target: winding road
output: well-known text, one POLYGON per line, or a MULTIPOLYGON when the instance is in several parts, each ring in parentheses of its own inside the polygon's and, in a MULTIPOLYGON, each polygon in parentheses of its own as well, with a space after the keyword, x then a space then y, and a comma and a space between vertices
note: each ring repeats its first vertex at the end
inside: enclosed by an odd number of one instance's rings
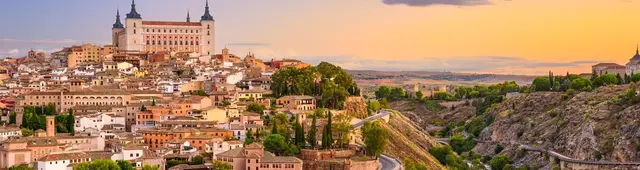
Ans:
POLYGON ((380 156, 379 161, 381 165, 381 166, 380 170, 400 170, 401 168, 401 163, 399 162, 395 159, 390 157, 383 154, 383 155, 380 156))

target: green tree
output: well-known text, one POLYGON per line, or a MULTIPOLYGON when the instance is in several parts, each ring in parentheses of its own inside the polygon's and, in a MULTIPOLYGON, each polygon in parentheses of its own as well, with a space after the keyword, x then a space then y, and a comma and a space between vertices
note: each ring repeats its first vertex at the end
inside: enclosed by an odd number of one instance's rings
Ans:
POLYGON ((97 160, 93 160, 90 162, 86 162, 80 163, 74 166, 73 169, 74 170, 120 170, 120 168, 116 162, 112 160, 103 159, 99 159, 97 160))
POLYGON ((16 124, 16 114, 15 112, 11 112, 9 116, 9 124, 16 124))
POLYGON ((350 142, 352 125, 351 124, 352 117, 346 114, 340 114, 336 116, 335 117, 335 123, 333 123, 332 128, 332 132, 334 132, 338 135, 339 139, 339 147, 345 148, 349 143, 350 142))
POLYGON ((223 106, 228 106, 232 104, 228 101, 226 100, 223 100, 222 103, 223 106))
POLYGON ((495 155, 496 154, 499 154, 504 148, 502 145, 498 144, 497 144, 494 150, 495 155))
POLYGON ((399 87, 394 87, 392 90, 391 88, 390 97, 389 99, 394 100, 398 100, 403 98, 407 95, 406 94, 403 88, 398 86, 399 87))
POLYGON ((204 160, 202 156, 198 155, 192 158, 191 159, 190 163, 188 164, 193 165, 197 165, 204 164, 204 160))
POLYGON ((146 111, 147 110, 145 106, 143 105, 141 105, 140 111, 146 111))
POLYGON ((423 95, 424 95, 422 91, 420 90, 416 92, 416 97, 418 100, 422 99, 423 95))
POLYGON ((316 138, 317 129, 316 125, 317 121, 316 123, 317 116, 313 115, 315 116, 312 116, 312 121, 311 128, 308 133, 307 136, 307 141, 311 146, 311 148, 315 148, 316 146, 317 141, 316 138))
POLYGON ((294 141, 297 146, 304 146, 305 142, 304 128, 304 124, 298 121, 297 117, 294 125, 295 139, 294 141))
POLYGON ((278 134, 271 134, 271 135, 267 137, 264 143, 264 146, 265 150, 266 150, 273 153, 277 155, 281 155, 285 153, 289 148, 288 145, 285 140, 285 137, 282 136, 278 134))
POLYGON ((262 104, 253 102, 254 103, 249 104, 247 107, 247 111, 254 112, 259 114, 263 114, 265 109, 266 109, 266 106, 262 104))
POLYGON ((459 154, 470 151, 475 147, 477 143, 474 138, 470 136, 471 137, 466 138, 461 134, 457 134, 450 138, 450 144, 453 150, 459 154))
POLYGON ((24 164, 14 165, 8 168, 8 170, 34 170, 34 168, 30 168, 28 165, 23 163, 24 164))
POLYGON ((73 110, 70 107, 68 110, 68 115, 69 113, 67 120, 67 124, 66 122, 67 129, 71 135, 74 135, 75 133, 75 118, 73 110))
POLYGON ((119 166, 121 170, 135 170, 135 168, 133 168, 132 163, 126 160, 118 160, 116 161, 118 166, 119 166))
POLYGON ((151 106, 156 106, 156 103, 155 98, 152 98, 152 102, 151 106))
POLYGON ((375 91, 376 98, 380 99, 385 98, 389 98, 391 93, 391 89, 387 86, 383 86, 385 85, 382 86, 381 85, 377 91, 375 91))
POLYGON ((588 87, 591 87, 591 80, 579 77, 580 78, 573 79, 569 85, 571 89, 578 90, 582 90, 588 87))
POLYGON ((34 131, 29 129, 23 128, 22 130, 21 128, 21 132, 23 136, 24 137, 32 136, 34 135, 34 131))
POLYGON ((433 96, 434 100, 440 100, 451 101, 455 101, 456 99, 453 95, 447 92, 441 91, 437 91, 439 92, 435 92, 433 96))
POLYGON ((547 79, 549 78, 539 77, 535 79, 534 80, 532 84, 535 88, 533 89, 536 91, 549 91, 550 89, 550 83, 551 83, 549 79, 547 79))
POLYGON ((332 117, 333 117, 331 112, 329 112, 328 115, 327 123, 325 126, 325 130, 324 128, 325 134, 324 132, 323 139, 326 135, 326 142, 323 141, 323 149, 327 149, 331 148, 334 140, 333 141, 332 124, 332 117))
POLYGON ((254 141, 254 135, 252 131, 252 129, 249 129, 246 134, 245 136, 246 136, 245 140, 244 141, 244 146, 246 146, 253 143, 254 141))
POLYGON ((554 79, 553 74, 550 70, 549 72, 549 78, 548 76, 550 90, 555 90, 554 83, 555 82, 554 79))
POLYGON ((617 85, 623 84, 624 80, 625 81, 619 73, 616 74, 616 78, 618 82, 617 84, 619 84, 617 85))
POLYGON ((329 81, 329 82, 324 83, 321 85, 323 92, 321 96, 322 96, 322 105, 326 108, 337 109, 341 109, 343 106, 346 99, 349 95, 348 91, 345 88, 338 85, 334 83, 329 81))
POLYGON ((594 86, 610 85, 614 85, 619 83, 618 79, 615 74, 605 74, 598 77, 598 78, 596 79, 601 81, 594 82, 594 86))
POLYGON ((443 145, 441 146, 435 146, 429 149, 429 153, 435 157, 440 163, 445 164, 446 162, 446 156, 452 154, 453 152, 451 147, 447 145, 443 145))
POLYGON ((213 162, 212 167, 211 165, 212 170, 232 170, 232 165, 226 162, 222 162, 222 161, 217 160, 213 162))
POLYGON ((145 164, 142 168, 141 170, 159 170, 159 167, 156 165, 152 165, 154 166, 147 164, 145 164))
POLYGON ((366 155, 372 157, 378 158, 382 153, 384 150, 386 142, 388 135, 388 133, 386 129, 380 126, 380 124, 376 121, 373 122, 369 121, 365 121, 364 125, 361 130, 362 130, 362 135, 364 140, 365 146, 366 155))
POLYGON ((369 111, 370 109, 372 112, 376 112, 381 109, 381 105, 380 102, 376 101, 373 101, 369 102, 367 106, 369 111))
POLYGON ((386 98, 382 98, 380 101, 380 105, 382 109, 391 109, 390 104, 388 102, 386 98))
POLYGON ((502 154, 499 154, 496 156, 490 161, 489 162, 490 167, 494 170, 504 170, 504 167, 508 164, 513 164, 513 162, 510 157, 507 156, 502 154))

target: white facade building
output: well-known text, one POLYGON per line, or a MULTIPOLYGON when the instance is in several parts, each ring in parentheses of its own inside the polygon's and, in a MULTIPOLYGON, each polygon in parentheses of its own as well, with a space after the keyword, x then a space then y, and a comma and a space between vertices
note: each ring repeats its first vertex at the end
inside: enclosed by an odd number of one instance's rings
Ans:
POLYGON ((203 55, 214 55, 215 45, 215 31, 214 26, 215 22, 209 11, 208 1, 205 7, 205 12, 199 22, 191 22, 188 11, 186 22, 166 21, 143 21, 142 16, 136 10, 135 2, 132 1, 131 10, 126 16, 124 26, 120 21, 119 10, 116 17, 116 21, 113 25, 112 32, 112 43, 120 50, 142 51, 153 52, 167 51, 184 52, 197 52, 203 55))
POLYGON ((125 126, 125 117, 120 116, 116 116, 115 113, 107 112, 100 112, 102 113, 97 113, 93 114, 77 116, 75 118, 76 122, 75 123, 75 131, 83 132, 84 131, 90 129, 95 129, 100 130, 106 125, 117 125, 123 127, 125 126))

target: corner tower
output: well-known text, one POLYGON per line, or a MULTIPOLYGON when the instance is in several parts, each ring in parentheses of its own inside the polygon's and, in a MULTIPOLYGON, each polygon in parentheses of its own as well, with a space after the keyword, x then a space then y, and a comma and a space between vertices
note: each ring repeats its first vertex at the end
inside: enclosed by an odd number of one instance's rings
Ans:
POLYGON ((46 119, 46 136, 51 137, 55 136, 55 117, 53 116, 47 116, 46 119))
POLYGON ((142 51, 144 50, 144 46, 142 32, 142 19, 140 14, 136 11, 135 4, 135 0, 132 0, 131 9, 131 10, 127 15, 125 21, 125 41, 126 41, 123 45, 122 49, 142 51))
POLYGON ((120 19, 119 8, 117 11, 116 20, 114 24, 113 23, 112 32, 112 45, 119 47, 119 35, 118 35, 123 29, 124 31, 124 26, 121 22, 120 19))
POLYGON ((208 0, 206 2, 205 11, 204 15, 201 18, 200 22, 202 26, 202 30, 200 34, 201 34, 200 53, 203 55, 215 55, 215 31, 214 27, 215 21, 210 13, 209 9, 208 0))

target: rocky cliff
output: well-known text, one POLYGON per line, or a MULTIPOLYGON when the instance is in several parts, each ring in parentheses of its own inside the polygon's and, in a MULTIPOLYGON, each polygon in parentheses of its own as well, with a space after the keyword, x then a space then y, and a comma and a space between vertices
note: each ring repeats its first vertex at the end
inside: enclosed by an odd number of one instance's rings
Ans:
POLYGON ((348 97, 345 102, 344 107, 345 112, 349 115, 358 118, 365 118, 368 116, 367 109, 367 104, 364 99, 365 98, 359 97, 348 97))
POLYGON ((590 92, 581 92, 567 95, 559 92, 538 92, 517 96, 495 105, 488 109, 486 115, 495 118, 495 121, 481 132, 477 139, 480 143, 474 148, 474 152, 484 155, 494 155, 494 148, 499 143, 506 148, 500 153, 512 156, 517 164, 526 164, 532 167, 544 167, 549 170, 548 161, 544 161, 540 154, 523 152, 518 150, 519 144, 525 144, 541 148, 545 148, 555 151, 572 158, 583 160, 599 160, 623 162, 635 161, 640 163, 640 104, 628 104, 620 99, 630 85, 620 85, 608 87, 602 87, 590 92))

